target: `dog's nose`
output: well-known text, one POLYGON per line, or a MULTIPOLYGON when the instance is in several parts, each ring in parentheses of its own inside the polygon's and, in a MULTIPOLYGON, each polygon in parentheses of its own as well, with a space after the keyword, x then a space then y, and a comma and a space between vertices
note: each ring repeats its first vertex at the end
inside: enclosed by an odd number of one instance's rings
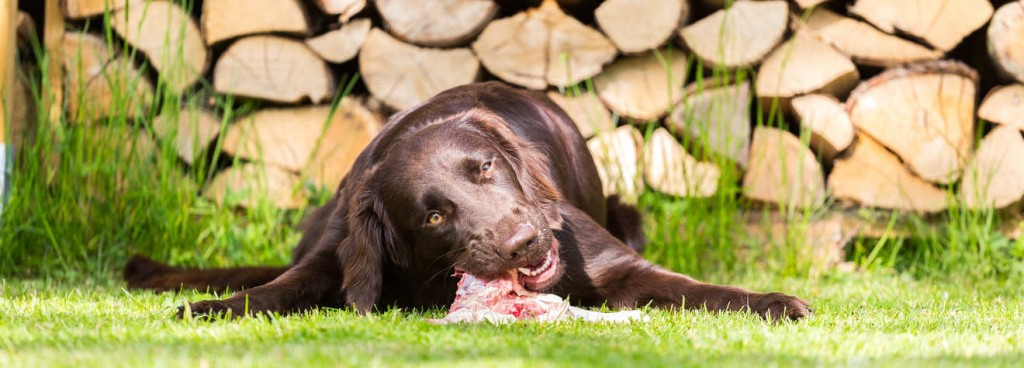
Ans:
POLYGON ((499 245, 499 252, 502 257, 506 259, 514 259, 522 256, 524 251, 528 249, 536 241, 537 235, 537 231, 532 225, 526 224, 519 224, 516 228, 513 234, 499 245))

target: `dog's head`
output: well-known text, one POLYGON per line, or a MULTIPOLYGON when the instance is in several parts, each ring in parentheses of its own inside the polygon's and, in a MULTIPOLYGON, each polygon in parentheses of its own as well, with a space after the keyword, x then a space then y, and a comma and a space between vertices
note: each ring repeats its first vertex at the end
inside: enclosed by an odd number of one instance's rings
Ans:
POLYGON ((349 304, 366 311, 378 300, 382 283, 382 268, 385 261, 423 278, 445 277, 453 271, 462 271, 481 276, 501 275, 516 269, 522 286, 539 292, 553 285, 563 275, 553 230, 562 225, 555 203, 561 198, 553 183, 546 155, 523 141, 510 129, 503 117, 480 107, 440 117, 392 137, 372 168, 367 170, 348 216, 349 234, 341 248, 346 294, 349 304))

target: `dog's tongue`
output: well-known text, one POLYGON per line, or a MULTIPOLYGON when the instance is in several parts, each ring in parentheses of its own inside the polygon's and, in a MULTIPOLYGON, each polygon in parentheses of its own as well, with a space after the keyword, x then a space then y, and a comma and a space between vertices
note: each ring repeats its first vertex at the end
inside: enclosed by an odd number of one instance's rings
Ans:
POLYGON ((567 319, 582 319, 588 321, 624 322, 634 320, 647 320, 639 311, 628 311, 612 313, 593 312, 570 306, 568 302, 555 295, 532 292, 525 289, 518 281, 518 272, 514 270, 498 278, 485 279, 466 273, 456 273, 461 277, 455 299, 447 315, 441 319, 432 319, 431 322, 440 324, 457 323, 476 323, 480 322, 505 323, 521 320, 555 321, 567 319))

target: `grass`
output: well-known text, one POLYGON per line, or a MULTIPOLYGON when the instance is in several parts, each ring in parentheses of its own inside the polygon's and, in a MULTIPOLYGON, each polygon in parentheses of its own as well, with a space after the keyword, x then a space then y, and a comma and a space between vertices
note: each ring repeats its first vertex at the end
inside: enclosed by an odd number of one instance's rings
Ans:
MULTIPOLYGON (((882 213, 880 223, 910 229, 911 237, 855 238, 846 255, 857 272, 820 271, 802 239, 805 226, 829 210, 782 208, 791 224, 783 241, 768 245, 743 237, 745 215, 765 210, 743 199, 740 170, 722 157, 700 156, 723 169, 718 192, 708 199, 679 199, 648 192, 639 197, 650 241, 645 256, 669 268, 701 278, 799 295, 811 301, 817 313, 803 322, 770 325, 746 314, 672 313, 650 310, 650 323, 618 326, 576 324, 491 326, 432 326, 423 320, 443 311, 392 311, 364 318, 341 310, 318 310, 299 315, 211 322, 181 321, 170 317, 182 301, 216 297, 202 293, 158 294, 125 291, 116 276, 129 254, 142 253, 174 264, 206 267, 251 264, 286 264, 300 235, 295 228, 307 210, 281 211, 265 201, 242 211, 236 206, 247 193, 239 193, 221 206, 198 195, 219 169, 239 162, 219 152, 225 131, 194 166, 178 160, 171 141, 156 139, 155 149, 125 149, 125 137, 152 137, 156 116, 197 109, 210 109, 227 123, 260 107, 260 103, 216 95, 204 84, 188 97, 173 94, 159 81, 149 108, 141 108, 127 91, 114 87, 113 111, 137 109, 134 120, 117 115, 93 122, 78 122, 67 101, 52 115, 46 64, 53 63, 38 45, 29 59, 39 65, 22 76, 33 88, 36 133, 21 149, 10 200, 0 220, 0 366, 115 366, 246 365, 269 366, 328 365, 526 366, 545 365, 779 366, 784 365, 1011 365, 1024 358, 1022 313, 1024 296, 1017 285, 1024 279, 1024 241, 1001 236, 998 213, 967 211, 956 206, 932 217, 882 213)), ((794 131, 806 145, 810 136, 780 114, 778 103, 754 101, 755 124, 794 131)), ((753 70, 708 71, 690 55, 688 82, 752 81, 753 70)), ((108 25, 94 26, 121 55, 148 71, 143 56, 121 45, 108 25)), ((724 101, 706 115, 686 115, 705 136, 713 126, 704 121, 731 109, 738 101, 724 101)), ((324 202, 324 188, 298 187, 312 193, 311 207, 324 202)), ((562 91, 573 96, 594 89, 589 81, 562 91)), ((656 122, 621 122, 637 124, 645 135, 652 133, 656 122)), ((686 146, 701 146, 708 137, 683 137, 686 146)), ((347 93, 357 81, 350 79, 336 99, 347 93)), ((948 187, 952 199, 957 187, 948 187)))
POLYGON ((424 320, 442 312, 391 311, 364 318, 347 311, 328 309, 290 316, 207 322, 177 320, 171 317, 180 301, 215 297, 209 294, 187 292, 182 295, 123 291, 116 282, 87 285, 7 280, 0 289, 0 366, 410 366, 773 366, 931 366, 962 365, 1015 366, 1024 358, 1024 297, 1019 288, 989 282, 966 287, 952 283, 926 283, 899 276, 845 274, 810 282, 802 279, 762 278, 733 281, 760 289, 784 290, 812 299, 816 315, 798 323, 768 324, 748 314, 714 314, 700 311, 668 312, 649 310, 650 322, 623 325, 543 324, 433 326, 424 320))

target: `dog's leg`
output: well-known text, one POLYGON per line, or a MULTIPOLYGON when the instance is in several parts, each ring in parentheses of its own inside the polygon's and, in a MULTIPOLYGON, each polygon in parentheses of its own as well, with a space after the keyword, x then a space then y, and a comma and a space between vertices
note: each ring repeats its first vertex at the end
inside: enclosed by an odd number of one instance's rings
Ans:
POLYGON ((661 308, 673 309, 681 307, 688 309, 700 309, 705 308, 710 311, 750 311, 770 320, 778 320, 784 318, 795 320, 809 315, 811 311, 807 302, 796 297, 780 293, 759 293, 736 287, 702 283, 684 275, 674 273, 648 263, 643 260, 637 259, 628 263, 624 263, 620 269, 612 272, 616 281, 605 286, 611 305, 617 307, 632 307, 650 305, 661 308))
MULTIPOLYGON (((258 287, 236 293, 227 299, 196 302, 189 305, 192 314, 203 315, 219 314, 230 312, 232 316, 269 312, 287 313, 312 307, 320 303, 328 294, 339 291, 342 278, 340 266, 332 247, 319 247, 304 257, 294 266, 269 283, 258 287)), ((179 311, 179 316, 184 316, 184 305, 179 311)))

